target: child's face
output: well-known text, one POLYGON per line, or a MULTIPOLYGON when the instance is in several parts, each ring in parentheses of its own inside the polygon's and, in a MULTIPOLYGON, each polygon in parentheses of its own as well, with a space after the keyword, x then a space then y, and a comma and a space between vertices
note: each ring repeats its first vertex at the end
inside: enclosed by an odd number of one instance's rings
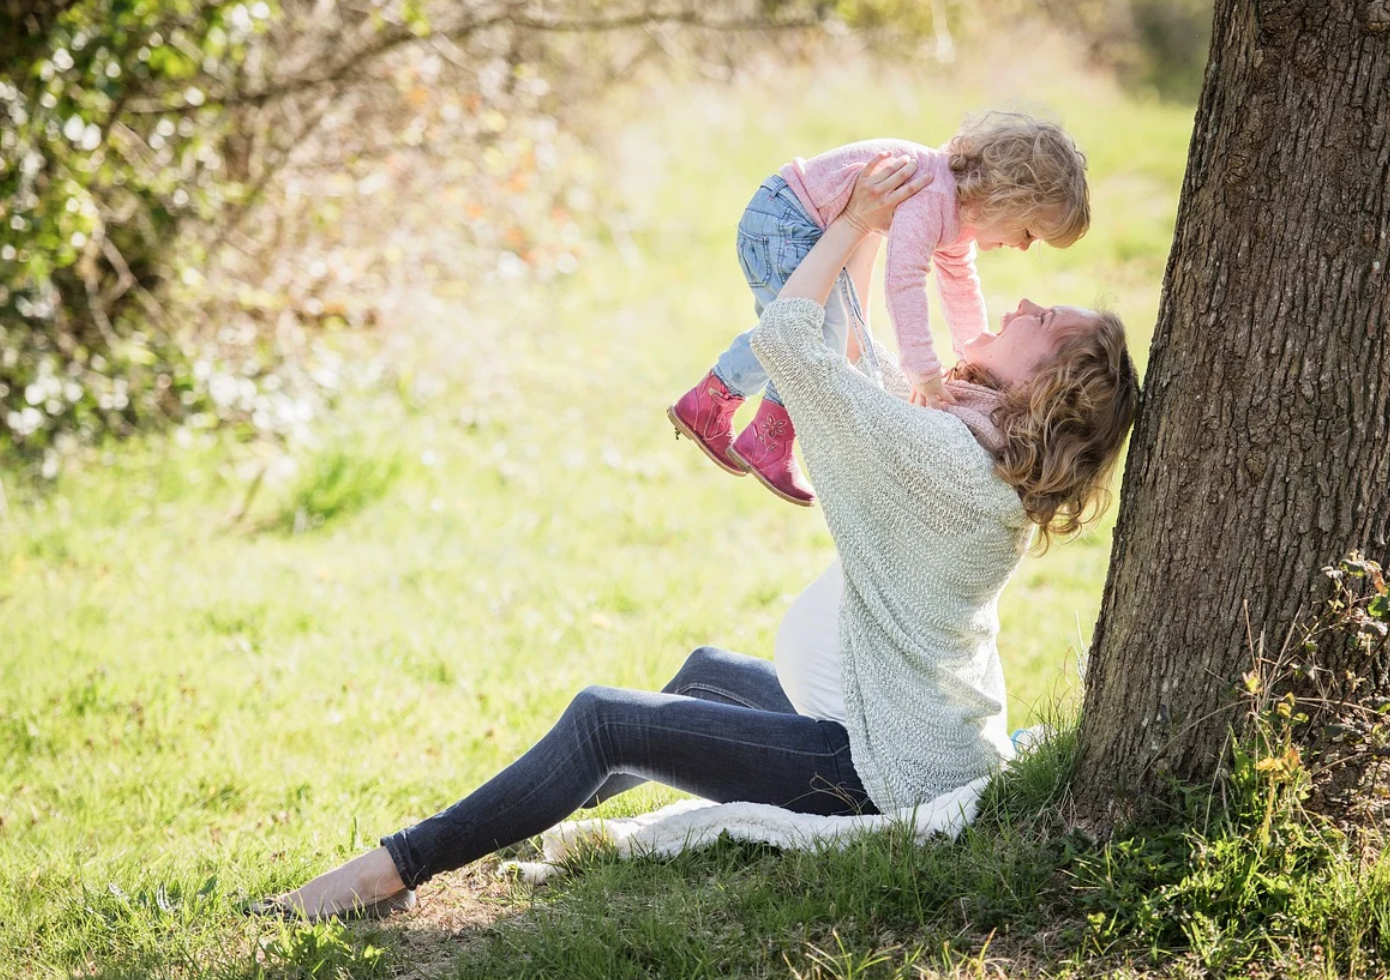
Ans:
POLYGON ((984 224, 976 227, 975 241, 979 250, 988 251, 1000 248, 1015 248, 1025 252, 1037 239, 1025 224, 1006 220, 1001 220, 996 222, 984 224))
POLYGON ((1008 385, 1022 383, 1032 379, 1054 356, 1059 335, 1084 328, 1092 316, 1088 310, 1069 306, 1043 307, 1023 298, 1014 312, 1004 314, 998 333, 983 332, 962 348, 962 356, 971 364, 988 371, 1008 385))

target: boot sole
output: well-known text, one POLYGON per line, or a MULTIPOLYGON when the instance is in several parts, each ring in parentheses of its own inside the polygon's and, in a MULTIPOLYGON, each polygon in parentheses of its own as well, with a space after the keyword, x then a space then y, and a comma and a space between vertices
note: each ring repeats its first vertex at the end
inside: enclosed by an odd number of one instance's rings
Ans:
POLYGON ((803 507, 815 507, 815 500, 803 500, 790 496, 772 484, 755 468, 732 447, 728 451, 729 458, 743 468, 743 472, 752 475, 768 490, 776 496, 791 504, 803 507))
POLYGON ((723 470, 731 475, 742 477, 746 475, 746 471, 732 464, 729 459, 720 457, 681 420, 672 405, 667 411, 667 415, 674 427, 678 437, 683 435, 690 440, 713 462, 723 470))

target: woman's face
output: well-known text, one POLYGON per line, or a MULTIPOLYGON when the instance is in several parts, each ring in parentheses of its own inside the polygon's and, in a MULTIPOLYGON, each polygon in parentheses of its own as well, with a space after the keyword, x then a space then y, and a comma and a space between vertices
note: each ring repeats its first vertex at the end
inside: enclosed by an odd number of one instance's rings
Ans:
POLYGON ((1070 306, 1041 307, 1027 299, 1022 299, 1015 311, 1004 314, 999 332, 985 331, 964 346, 960 352, 967 362, 992 374, 1005 384, 1012 385, 1028 381, 1053 358, 1058 337, 1063 333, 1071 333, 1076 328, 1083 328, 1092 315, 1088 310, 1070 306))

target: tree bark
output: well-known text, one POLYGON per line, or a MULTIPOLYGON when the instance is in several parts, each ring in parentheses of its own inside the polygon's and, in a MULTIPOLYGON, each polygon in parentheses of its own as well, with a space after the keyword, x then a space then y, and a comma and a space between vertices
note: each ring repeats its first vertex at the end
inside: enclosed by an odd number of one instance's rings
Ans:
MULTIPOLYGON (((1233 692, 1260 644, 1271 657, 1318 601, 1326 580, 1319 570, 1355 547, 1385 565, 1390 553, 1390 74, 1390 0, 1217 0, 1209 62, 1195 124, 1141 409, 1127 463, 1107 585, 1090 655, 1079 762, 1073 787, 1082 812, 1104 829, 1126 814, 1123 806, 1160 798, 1172 779, 1203 782, 1214 773, 1236 717, 1233 692)), ((1322 665, 1341 670, 1335 650, 1328 648, 1322 665)))

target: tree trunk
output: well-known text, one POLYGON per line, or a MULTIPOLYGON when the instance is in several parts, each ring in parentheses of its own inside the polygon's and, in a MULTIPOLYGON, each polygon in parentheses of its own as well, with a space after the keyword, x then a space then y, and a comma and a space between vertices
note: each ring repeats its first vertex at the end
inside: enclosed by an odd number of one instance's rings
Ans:
MULTIPOLYGON (((1327 581, 1319 570, 1355 547, 1384 565, 1390 553, 1390 46, 1390 0, 1217 0, 1210 60, 1196 119, 1146 383, 1145 402, 1130 446, 1106 590, 1092 648, 1083 716, 1082 749, 1074 787, 1080 808, 1104 829, 1125 812, 1114 805, 1159 797, 1171 777, 1197 782, 1211 777, 1233 724, 1234 686, 1254 662, 1251 638, 1271 657, 1318 602, 1327 581)), ((1341 670, 1346 648, 1327 647, 1321 665, 1341 670)))

